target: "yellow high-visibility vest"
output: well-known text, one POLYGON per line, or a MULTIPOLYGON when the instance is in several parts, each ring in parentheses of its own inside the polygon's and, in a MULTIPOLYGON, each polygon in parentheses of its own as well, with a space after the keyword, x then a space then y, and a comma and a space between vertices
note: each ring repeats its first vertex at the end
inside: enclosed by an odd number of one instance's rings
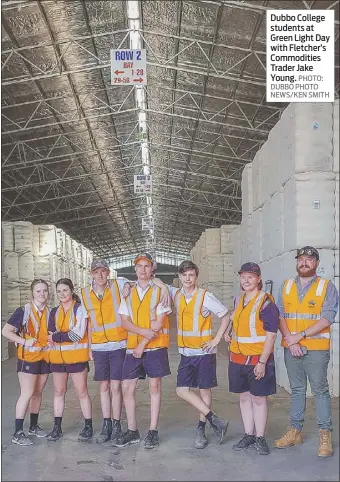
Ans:
MULTIPOLYGON (((130 295, 126 299, 128 309, 131 320, 134 324, 141 328, 145 328, 149 329, 151 326, 151 322, 156 320, 157 316, 157 308, 160 298, 160 288, 152 284, 148 289, 142 300, 140 300, 137 289, 135 286, 131 289, 130 295)), ((169 323, 168 316, 166 316, 163 322, 163 328, 158 332, 158 336, 154 339, 149 341, 145 347, 146 349, 157 348, 169 348, 169 323)), ((128 334, 127 349, 134 349, 142 341, 143 337, 139 335, 129 332, 128 334)))
POLYGON ((177 338, 178 347, 183 348, 191 348, 196 349, 201 348, 203 343, 212 340, 212 318, 210 313, 206 318, 201 313, 205 295, 207 290, 198 288, 189 302, 187 304, 184 294, 182 294, 180 290, 175 293, 174 303, 176 308, 177 324, 178 333, 177 338))
POLYGON ((82 300, 89 317, 91 329, 91 344, 96 344, 110 342, 119 342, 127 339, 127 332, 122 325, 120 316, 118 312, 120 306, 121 300, 118 284, 116 280, 109 280, 108 286, 104 291, 102 299, 99 299, 93 290, 89 287, 83 288, 81 291, 82 300))
MULTIPOLYGON (((86 328, 83 338, 80 341, 75 343, 71 342, 67 342, 57 343, 50 351, 50 363, 57 364, 69 364, 85 362, 89 361, 89 353, 88 332, 86 328)), ((65 314, 61 304, 57 309, 54 315, 55 317, 55 325, 58 332, 69 332, 76 324, 76 314, 77 308, 81 305, 74 302, 65 314)))
POLYGON ((237 354, 241 354, 249 356, 256 355, 262 355, 264 344, 266 337, 266 332, 264 328, 263 323, 260 318, 260 312, 264 302, 268 299, 273 302, 275 301, 271 295, 260 290, 257 295, 244 307, 244 301, 245 293, 241 296, 233 313, 232 318, 233 327, 232 334, 232 340, 230 346, 230 352, 237 354))
POLYGON ((49 348, 47 344, 47 329, 50 310, 45 306, 40 317, 33 303, 28 303, 24 306, 23 327, 23 337, 27 340, 33 337, 37 339, 36 343, 31 347, 18 345, 17 350, 18 359, 30 362, 35 362, 43 360, 47 362, 49 361, 49 348))
MULTIPOLYGON (((284 284, 282 295, 284 310, 284 317, 289 331, 293 334, 301 332, 314 325, 317 321, 321 319, 321 313, 326 294, 328 284, 329 280, 317 277, 300 303, 298 295, 298 290, 296 282, 294 278, 286 280, 284 284)), ((330 346, 330 325, 317 334, 311 337, 307 337, 299 342, 300 345, 307 347, 308 350, 329 350, 330 346)), ((281 345, 287 347, 283 338, 281 345)))

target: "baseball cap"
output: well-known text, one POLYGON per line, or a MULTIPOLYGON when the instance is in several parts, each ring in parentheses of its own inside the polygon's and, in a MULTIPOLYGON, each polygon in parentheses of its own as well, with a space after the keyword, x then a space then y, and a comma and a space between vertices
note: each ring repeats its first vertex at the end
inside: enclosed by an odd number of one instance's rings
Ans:
POLYGON ((248 262, 243 264, 238 272, 238 274, 240 274, 244 272, 248 272, 253 273, 259 276, 261 276, 261 270, 259 265, 255 263, 251 262, 248 262))
POLYGON ((317 260, 319 260, 319 252, 314 247, 308 246, 306 246, 297 250, 297 254, 295 258, 296 259, 301 256, 308 256, 313 257, 317 260))
POLYGON ((134 265, 137 264, 138 261, 143 259, 149 261, 153 264, 153 260, 152 256, 148 253, 145 252, 143 253, 138 254, 134 260, 134 265))
POLYGON ((91 271, 96 269, 98 268, 102 268, 109 269, 109 266, 106 260, 104 259, 99 258, 92 261, 91 266, 91 271))

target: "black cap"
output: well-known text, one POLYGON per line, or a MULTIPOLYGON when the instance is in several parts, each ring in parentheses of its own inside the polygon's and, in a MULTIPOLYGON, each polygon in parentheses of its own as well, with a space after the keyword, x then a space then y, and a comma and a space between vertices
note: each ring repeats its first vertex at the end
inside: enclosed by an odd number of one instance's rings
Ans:
POLYGON ((240 271, 239 269, 238 274, 240 274, 244 272, 248 272, 253 273, 259 276, 261 276, 261 270, 259 265, 255 263, 251 262, 247 262, 242 265, 240 271))
POLYGON ((308 256, 313 257, 317 260, 319 260, 319 254, 317 250, 313 247, 310 246, 306 246, 297 250, 297 254, 295 258, 296 259, 301 256, 308 256))

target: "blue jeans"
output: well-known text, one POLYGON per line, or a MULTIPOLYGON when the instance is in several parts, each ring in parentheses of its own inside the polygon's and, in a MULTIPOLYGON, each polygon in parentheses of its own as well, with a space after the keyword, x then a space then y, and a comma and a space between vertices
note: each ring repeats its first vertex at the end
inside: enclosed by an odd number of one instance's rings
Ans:
POLYGON ((290 385, 291 391, 290 422, 292 426, 301 431, 303 426, 306 401, 307 376, 310 384, 312 393, 315 398, 315 403, 317 422, 319 429, 326 429, 332 432, 331 407, 331 401, 327 377, 327 369, 330 358, 330 354, 329 350, 310 350, 306 355, 299 357, 292 356, 289 349, 284 348, 284 357, 290 385))

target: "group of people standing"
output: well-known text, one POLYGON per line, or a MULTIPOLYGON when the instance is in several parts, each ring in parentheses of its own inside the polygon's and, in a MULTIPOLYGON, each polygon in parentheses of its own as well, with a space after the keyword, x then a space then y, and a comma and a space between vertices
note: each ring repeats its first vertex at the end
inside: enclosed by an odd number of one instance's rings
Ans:
POLYGON ((256 263, 246 262, 239 270, 242 295, 236 298, 230 311, 210 292, 197 286, 199 268, 191 261, 184 261, 178 266, 182 289, 166 285, 154 275, 154 259, 147 253, 141 253, 134 260, 137 282, 121 278, 110 280, 109 266, 104 259, 94 260, 91 266, 92 283, 81 290, 81 298, 75 294, 71 279, 60 279, 56 285, 60 305, 50 311, 47 306, 49 293, 48 284, 43 280, 34 280, 32 284, 32 301, 15 311, 1 332, 18 346, 17 369, 21 391, 16 407, 15 432, 11 442, 21 445, 31 445, 33 441, 22 431, 25 415, 29 407, 30 419, 28 434, 56 442, 62 435, 62 420, 69 374, 72 379, 85 421, 78 440, 87 441, 93 438, 92 408, 87 385, 90 358, 94 361, 94 379, 99 385, 103 424, 96 441, 101 444, 109 441, 118 448, 141 442, 136 413, 136 388, 139 379, 148 376, 150 396, 150 428, 144 440, 145 449, 153 449, 159 445, 158 424, 161 404, 162 378, 170 374, 168 353, 170 324, 168 316, 174 306, 177 322, 177 344, 181 357, 177 372, 177 395, 198 411, 199 418, 194 441, 195 448, 204 449, 208 444, 205 427, 208 422, 216 436, 218 445, 223 442, 229 423, 212 411, 212 388, 217 386, 216 365, 217 347, 223 337, 229 344, 229 391, 239 393, 244 435, 232 448, 238 452, 254 445, 259 455, 267 455, 270 451, 264 435, 267 421, 267 396, 276 393, 274 347, 277 331, 281 330, 287 370, 292 393, 290 426, 282 438, 273 443, 279 449, 303 442, 301 433, 304 419, 307 376, 316 400, 317 423, 320 430, 319 456, 330 456, 333 452, 331 438, 332 427, 330 397, 327 380, 330 343, 330 325, 334 322, 338 307, 338 294, 333 283, 316 275, 320 255, 317 250, 307 246, 297 251, 297 276, 284 282, 276 303, 272 295, 263 291, 260 267, 256 263), (42 393, 51 371, 54 385, 54 428, 47 434, 38 424, 42 393), (214 336, 212 329, 212 313, 220 319, 220 326, 214 336), (122 431, 121 418, 123 402, 127 419, 127 431, 122 431))

